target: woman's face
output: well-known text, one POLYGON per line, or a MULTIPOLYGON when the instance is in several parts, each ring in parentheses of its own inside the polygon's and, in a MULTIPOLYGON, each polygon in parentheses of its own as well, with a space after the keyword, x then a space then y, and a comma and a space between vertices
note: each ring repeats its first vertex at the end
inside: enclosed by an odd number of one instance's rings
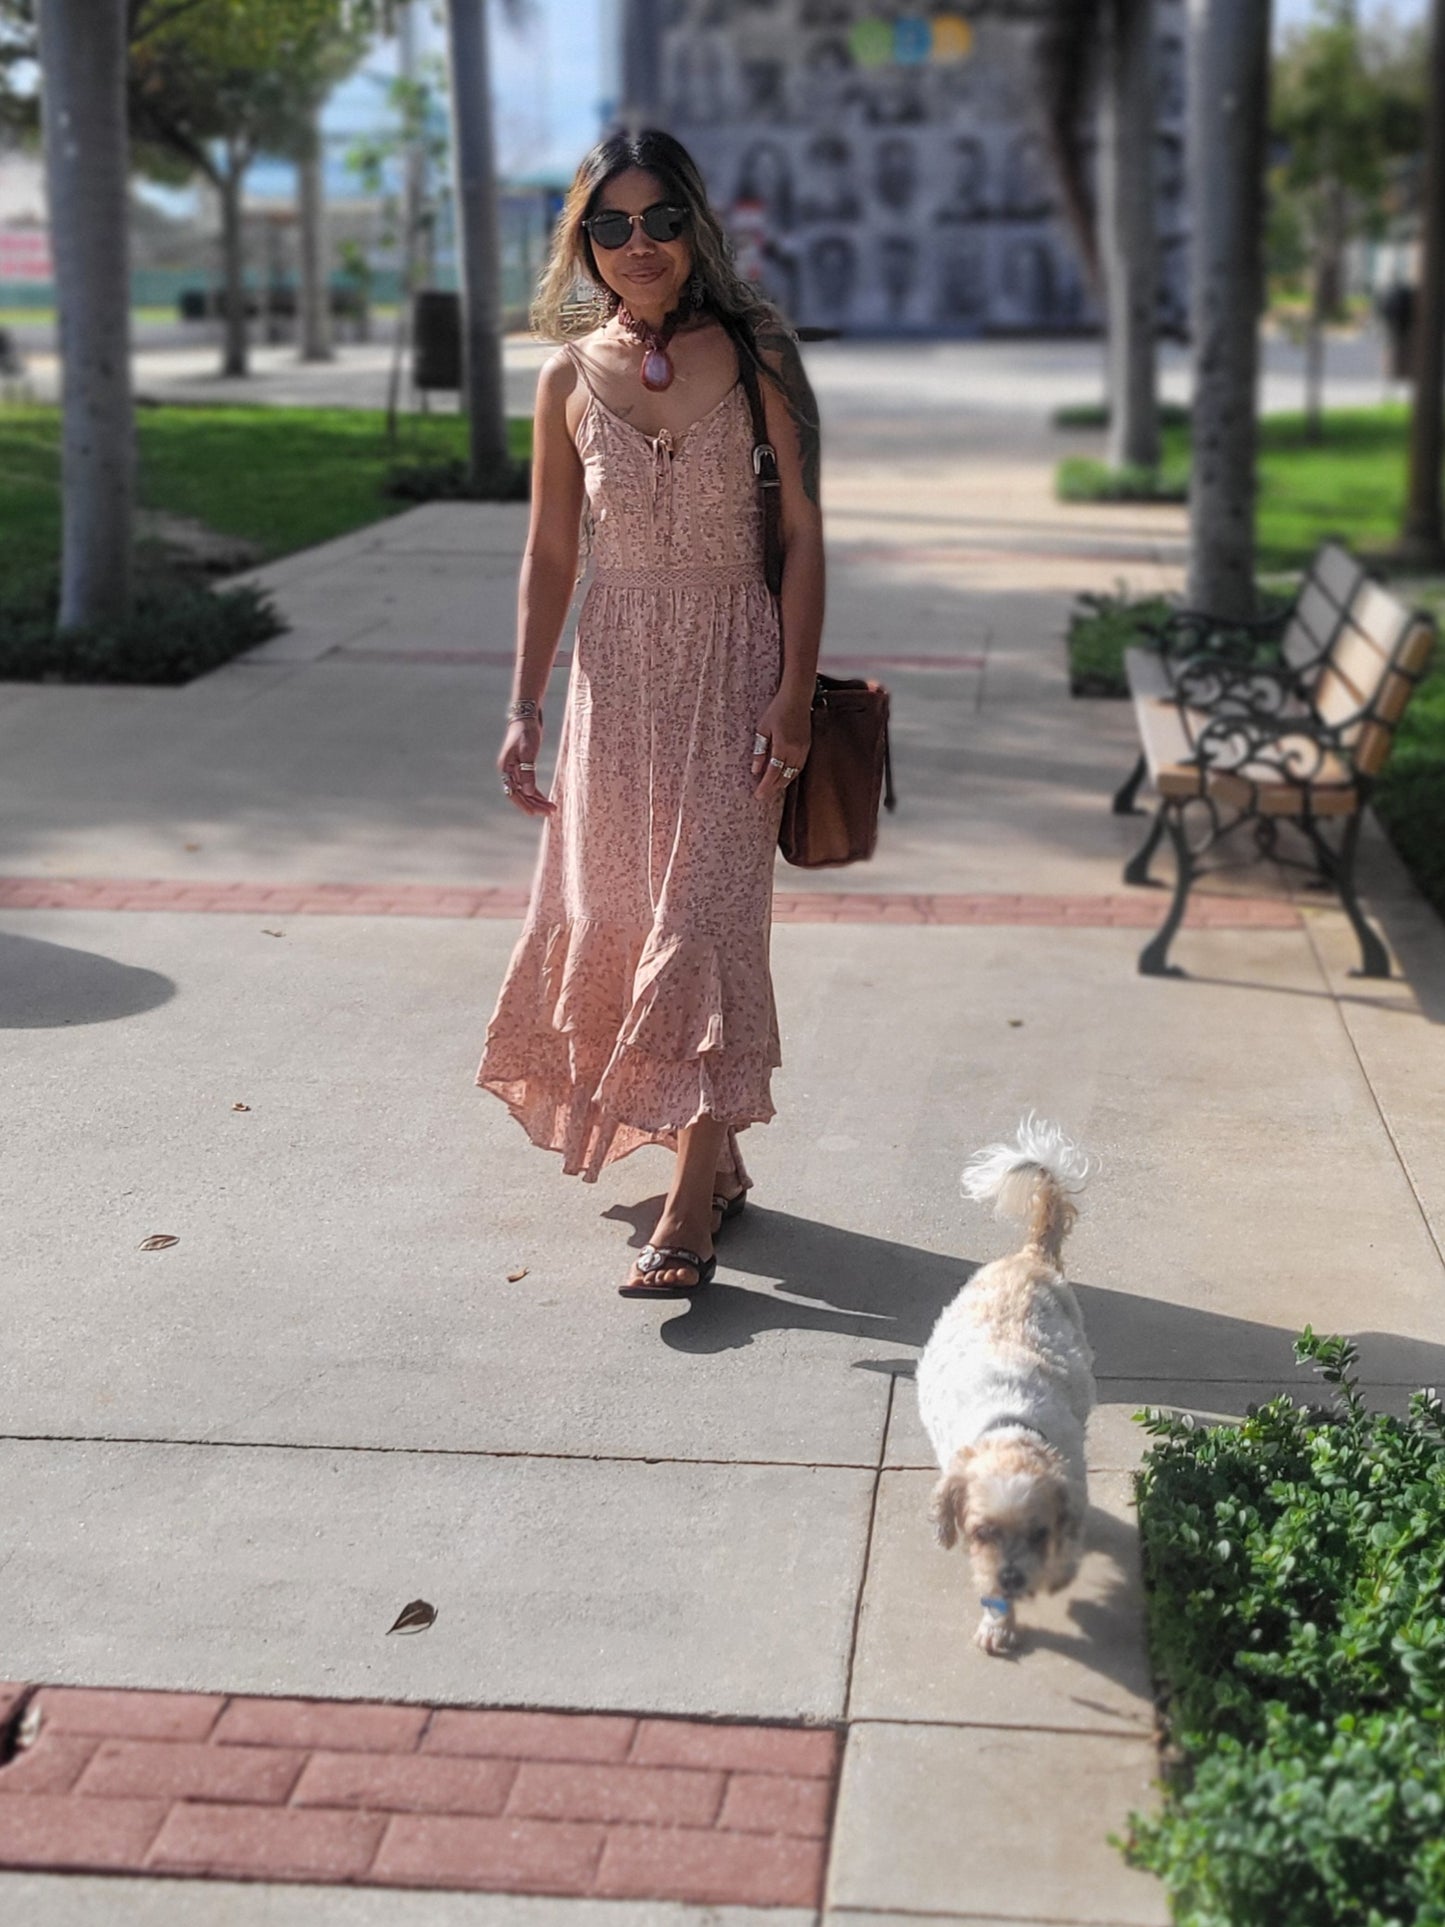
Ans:
MULTIPOLYGON (((687 229, 676 241, 658 242, 648 235, 639 222, 634 222, 627 243, 609 251, 593 242, 593 255, 604 283, 634 314, 661 317, 676 307, 693 269, 693 253, 687 229)), ((638 216, 651 207, 671 199, 659 180, 652 173, 632 167, 608 181, 599 194, 592 211, 615 210, 638 216)))

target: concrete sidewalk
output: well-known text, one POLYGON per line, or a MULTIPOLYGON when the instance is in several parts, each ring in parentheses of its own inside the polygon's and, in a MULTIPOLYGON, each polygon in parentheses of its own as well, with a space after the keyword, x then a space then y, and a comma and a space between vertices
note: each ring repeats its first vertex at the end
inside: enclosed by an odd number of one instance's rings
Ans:
POLYGON ((1174 586, 1184 550, 1177 510, 1061 510, 1048 493, 1057 439, 1030 408, 949 403, 948 358, 833 345, 811 358, 827 418, 831 658, 874 665, 895 690, 900 809, 866 871, 784 874, 774 956, 786 1058, 774 1125, 749 1135, 757 1204, 723 1246, 720 1290, 692 1305, 624 1306, 611 1289, 651 1224, 666 1165, 654 1152, 570 1185, 469 1082, 535 847, 491 776, 523 519, 514 508, 430 507, 266 570, 293 630, 184 691, 1 690, 0 1018, 9 1029, 4 1267, 12 1310, 1 1378, 0 1675, 46 1688, 138 1688, 179 1698, 48 1694, 28 1792, 0 1769, 0 1865, 0 1906, 30 1921, 348 1927, 743 1927, 746 1922, 1163 1922, 1162 1896, 1107 1843, 1149 1791, 1155 1761, 1129 1485, 1141 1401, 1227 1416, 1295 1379, 1289 1344, 1303 1323, 1359 1335, 1369 1388, 1391 1404, 1443 1373, 1445 982, 1438 928, 1375 836, 1367 894, 1401 965, 1392 983, 1358 984, 1344 917, 1257 871, 1215 894, 1175 947, 1187 980, 1139 980, 1137 947, 1117 873, 1139 830, 1106 807, 1133 750, 1127 707, 1069 700, 1059 635, 1078 588, 1174 586), (1008 1234, 958 1201, 961 1161, 1032 1106, 1063 1121, 1104 1163, 1069 1250, 1099 1362, 1089 1560, 1071 1593, 1028 1610, 1029 1645, 1015 1664, 977 1655, 964 1566, 933 1549, 911 1366, 941 1305, 1008 1234), (458 1727, 457 1707, 541 1709, 552 1723, 458 1727), (419 1596, 439 1608, 430 1631, 388 1638, 397 1611, 419 1596))

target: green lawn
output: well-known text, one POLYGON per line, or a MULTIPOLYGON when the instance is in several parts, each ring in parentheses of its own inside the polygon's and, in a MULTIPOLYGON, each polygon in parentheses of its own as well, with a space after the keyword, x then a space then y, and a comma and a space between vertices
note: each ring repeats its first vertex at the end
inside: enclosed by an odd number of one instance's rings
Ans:
MULTIPOLYGON (((1257 513, 1258 566, 1261 574, 1303 566, 1323 535, 1338 534, 1356 551, 1384 550, 1398 537, 1405 499, 1408 411, 1402 404, 1329 412, 1323 442, 1306 442, 1302 413, 1271 416, 1261 421, 1257 513)), ((1189 428, 1174 425, 1164 431, 1165 468, 1188 467, 1189 428)))
MULTIPOLYGON (((254 541, 268 559, 336 537, 406 507, 380 493, 381 480, 392 462, 438 462, 465 454, 465 426, 457 416, 407 417, 394 455, 386 444, 383 414, 373 411, 222 406, 145 408, 137 414, 140 501, 144 506, 195 517, 218 531, 254 541)), ((0 597, 55 565, 60 529, 58 412, 49 406, 0 406, 0 525, 6 532, 0 563, 0 597)), ((518 418, 510 424, 512 453, 521 461, 530 456, 531 422, 518 418)))
MULTIPOLYGON (((24 324, 53 325, 55 321, 55 310, 47 307, 0 307, 0 326, 12 326, 24 324)), ((176 322, 177 308, 173 305, 135 307, 131 312, 132 323, 155 323, 176 322)))

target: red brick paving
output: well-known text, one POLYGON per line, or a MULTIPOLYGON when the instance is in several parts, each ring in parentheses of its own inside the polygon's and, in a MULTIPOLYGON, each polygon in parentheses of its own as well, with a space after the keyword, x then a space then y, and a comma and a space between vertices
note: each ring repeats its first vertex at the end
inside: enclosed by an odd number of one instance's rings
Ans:
MULTIPOLYGON (((833 1729, 681 1720, 636 1715, 485 1710, 42 1687, 39 1737, 0 1771, 0 1867, 584 1896, 778 1907, 819 1906, 840 1744, 833 1729)), ((28 1688, 0 1682, 0 1719, 15 1717, 28 1688)))
MULTIPOLYGON (((416 884, 290 884, 149 879, 0 877, 0 909, 84 910, 246 914, 271 918, 314 915, 381 916, 514 920, 525 913, 529 894, 525 888, 416 884)), ((779 891, 774 898, 774 919, 780 923, 897 924, 912 925, 1154 929, 1162 920, 1165 900, 1159 891, 1119 895, 979 893, 963 894, 817 891, 779 891)), ((1282 899, 1198 894, 1191 897, 1184 924, 1191 929, 1297 928, 1301 919, 1295 905, 1282 899)))

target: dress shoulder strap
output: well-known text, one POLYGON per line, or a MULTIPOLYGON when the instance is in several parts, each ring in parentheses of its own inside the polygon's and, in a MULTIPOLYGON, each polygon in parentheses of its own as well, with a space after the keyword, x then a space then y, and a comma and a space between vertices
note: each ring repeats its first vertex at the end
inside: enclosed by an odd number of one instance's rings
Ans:
POLYGON ((577 346, 571 342, 563 344, 563 351, 577 370, 584 384, 594 399, 602 399, 589 371, 586 359, 577 346))

